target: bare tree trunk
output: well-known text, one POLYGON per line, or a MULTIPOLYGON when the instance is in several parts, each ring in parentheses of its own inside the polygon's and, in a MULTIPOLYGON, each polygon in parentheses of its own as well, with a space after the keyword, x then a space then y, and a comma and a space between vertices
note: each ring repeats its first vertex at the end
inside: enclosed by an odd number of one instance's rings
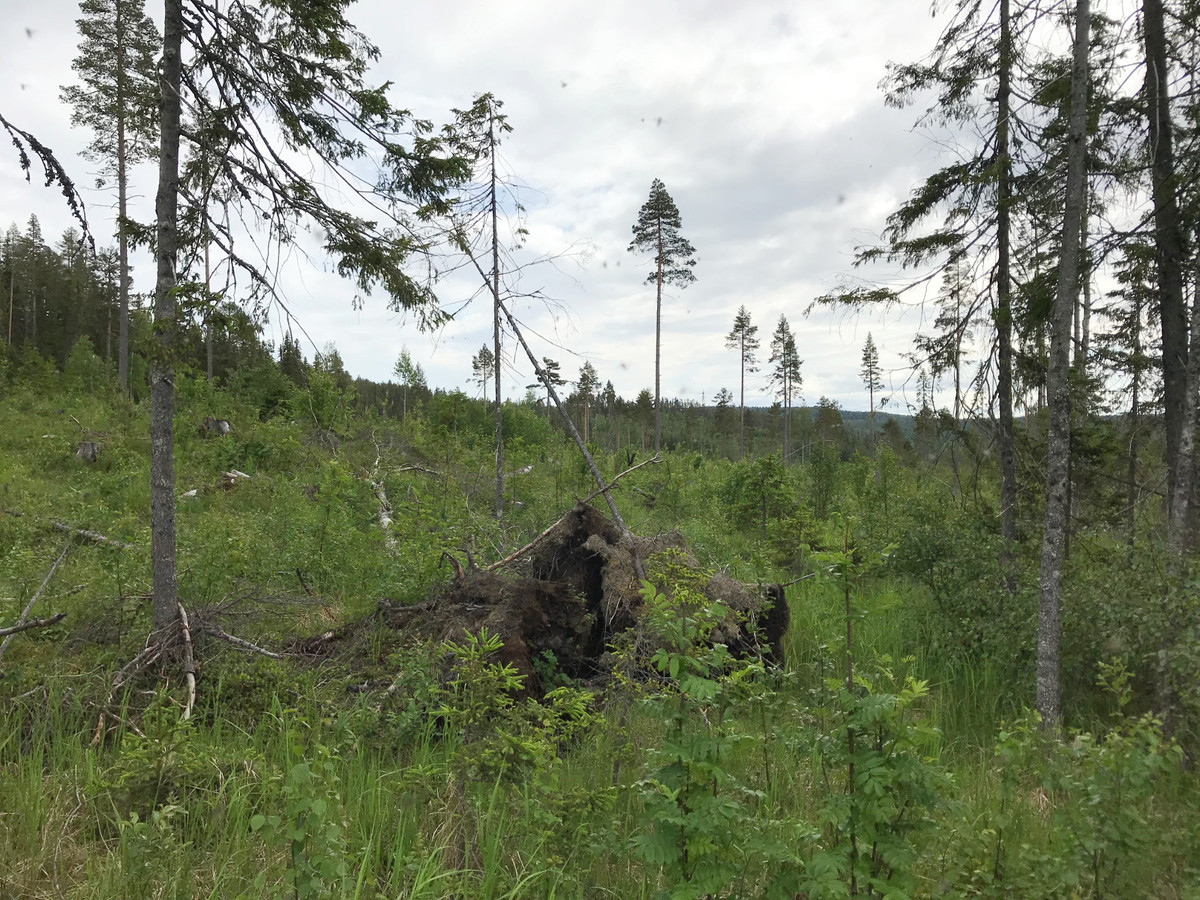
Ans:
POLYGON ((1010 0, 1000 0, 1001 35, 997 121, 997 154, 1000 164, 997 206, 997 244, 998 248, 996 321, 998 348, 999 457, 1001 473, 1001 528, 1004 544, 1002 563, 1008 592, 1015 593, 1017 587, 1015 561, 1017 487, 1015 461, 1012 382, 1013 368, 1011 292, 1010 224, 1011 180, 1010 137, 1012 46, 1010 11, 1010 0))
POLYGON ((655 396, 654 449, 656 455, 661 452, 661 395, 660 391, 661 377, 661 317, 663 278, 663 248, 662 225, 660 220, 658 227, 658 241, 656 307, 655 371, 655 396))
POLYGON ((1138 500, 1136 478, 1138 462, 1138 449, 1140 401, 1141 314, 1141 297, 1135 298, 1133 346, 1134 366, 1132 376, 1132 399, 1129 417, 1128 483, 1127 490, 1127 540, 1128 552, 1131 559, 1134 548, 1136 535, 1136 511, 1138 500))
POLYGON ((492 283, 493 303, 494 381, 495 403, 494 420, 496 477, 494 504, 494 516, 498 521, 503 515, 503 500, 504 472, 501 377, 501 345, 500 290, 497 187, 495 123, 494 114, 489 118, 490 180, 490 198, 492 225, 492 283))
POLYGON ((118 378, 121 391, 126 394, 130 393, 129 378, 129 280, 128 237, 126 228, 127 206, 127 154, 125 81, 127 76, 127 64, 125 56, 125 26, 121 19, 122 3, 115 3, 115 30, 117 46, 116 75, 117 174, 118 192, 118 284, 119 306, 118 339, 118 378))
POLYGON ((1037 706, 1043 729, 1059 731, 1062 719, 1059 662, 1061 571, 1066 533, 1071 427, 1071 404, 1069 378, 1072 321, 1080 290, 1080 240, 1086 180, 1087 99, 1090 22, 1089 0, 1077 0, 1071 95, 1069 142, 1064 216, 1056 296, 1050 322, 1051 345, 1047 378, 1050 412, 1047 459, 1046 503, 1039 583, 1040 592, 1037 637, 1037 706))
POLYGON ((1176 191, 1177 187, 1173 151, 1173 128, 1170 113, 1169 81, 1163 5, 1162 0, 1142 0, 1146 60, 1145 103, 1148 120, 1148 145, 1151 161, 1163 368, 1164 420, 1167 442, 1169 504, 1177 495, 1175 488, 1180 472, 1179 450, 1184 428, 1183 423, 1187 386, 1188 330, 1183 287, 1183 242, 1176 191))
POLYGON ((156 251, 157 277, 155 300, 155 331, 160 350, 151 366, 151 542, 153 601, 153 624, 157 631, 178 621, 178 594, 176 576, 176 546, 173 447, 174 386, 171 356, 174 351, 176 326, 176 305, 174 295, 178 238, 177 234, 181 103, 181 48, 183 28, 182 0, 165 0, 164 21, 164 51, 160 71, 160 116, 161 124, 159 180, 156 202, 157 241, 156 251))

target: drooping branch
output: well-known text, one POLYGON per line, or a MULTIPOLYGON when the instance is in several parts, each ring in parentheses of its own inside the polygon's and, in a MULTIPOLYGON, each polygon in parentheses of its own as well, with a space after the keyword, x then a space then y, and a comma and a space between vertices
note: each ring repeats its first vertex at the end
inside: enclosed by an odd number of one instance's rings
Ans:
POLYGON ((8 134, 16 150, 19 162, 27 181, 31 181, 32 160, 30 154, 37 158, 43 169, 46 187, 59 185, 72 215, 80 225, 83 237, 94 255, 95 244, 88 225, 84 203, 73 182, 50 148, 41 143, 36 137, 13 124, 0 113, 0 125, 8 134))

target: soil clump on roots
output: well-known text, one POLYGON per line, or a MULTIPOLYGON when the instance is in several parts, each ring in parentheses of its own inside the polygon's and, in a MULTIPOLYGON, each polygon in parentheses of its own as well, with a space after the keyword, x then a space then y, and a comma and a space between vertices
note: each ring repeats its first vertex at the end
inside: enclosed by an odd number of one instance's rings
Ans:
MULTIPOLYGON (((494 662, 510 664, 524 679, 524 694, 539 697, 544 689, 536 661, 550 659, 563 675, 586 680, 601 679, 607 674, 609 645, 617 635, 640 627, 643 601, 631 554, 616 526, 595 508, 580 503, 506 566, 517 571, 503 575, 498 567, 463 569, 427 601, 413 606, 396 606, 383 601, 371 618, 297 643, 293 649, 309 656, 353 657, 362 637, 383 628, 391 645, 462 640, 465 631, 476 635, 485 630, 503 643, 494 662)), ((782 643, 790 615, 780 585, 746 585, 718 572, 703 575, 698 588, 708 599, 725 605, 729 613, 712 635, 712 641, 726 644, 735 655, 760 655, 770 662, 782 664, 782 643)), ((636 550, 642 561, 671 550, 675 563, 697 574, 703 570, 677 531, 651 538, 634 538, 636 550)))

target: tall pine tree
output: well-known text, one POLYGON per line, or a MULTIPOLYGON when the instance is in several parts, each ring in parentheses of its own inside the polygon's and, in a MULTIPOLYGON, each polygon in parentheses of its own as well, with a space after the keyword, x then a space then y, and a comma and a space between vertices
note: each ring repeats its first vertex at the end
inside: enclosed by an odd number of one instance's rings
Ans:
POLYGON ((661 449, 661 320, 663 285, 667 284, 685 288, 694 282, 695 249, 679 232, 682 226, 679 210, 660 179, 655 178, 652 183, 648 199, 639 211, 638 218, 633 228, 633 239, 627 251, 652 255, 654 266, 644 283, 656 285, 655 358, 654 428, 654 447, 657 454, 661 449))
POLYGON ((154 157, 158 102, 156 58, 161 49, 161 39, 154 24, 145 13, 142 0, 81 0, 77 25, 82 40, 72 66, 82 83, 62 88, 62 99, 73 107, 72 125, 90 128, 94 137, 83 154, 101 165, 101 177, 114 179, 117 195, 117 232, 119 267, 118 375, 122 390, 128 390, 129 356, 129 242, 128 179, 131 166, 154 157))

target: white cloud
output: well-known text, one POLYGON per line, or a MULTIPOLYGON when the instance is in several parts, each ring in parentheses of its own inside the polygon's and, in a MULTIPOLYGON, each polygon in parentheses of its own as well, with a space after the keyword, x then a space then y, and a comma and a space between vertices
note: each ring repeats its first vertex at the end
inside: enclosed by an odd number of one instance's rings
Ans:
MULTIPOLYGON (((736 382, 738 365, 723 340, 739 304, 747 304, 766 344, 780 314, 787 314, 803 348, 806 399, 829 393, 848 407, 865 406, 857 377, 859 351, 868 329, 877 337, 885 367, 896 367, 911 338, 911 323, 851 322, 826 311, 804 320, 802 310, 848 271, 855 243, 869 241, 915 182, 936 163, 928 142, 909 131, 912 113, 885 109, 877 86, 888 58, 916 59, 931 48, 939 23, 929 21, 926 0, 863 0, 839 4, 816 0, 668 0, 591 4, 522 0, 501 4, 470 0, 402 4, 362 0, 349 15, 383 51, 374 76, 392 81, 394 98, 421 116, 444 122, 483 90, 500 97, 515 130, 504 147, 505 162, 523 183, 531 255, 587 248, 591 255, 582 268, 572 259, 525 275, 523 290, 540 289, 565 305, 558 313, 519 303, 519 317, 546 340, 531 336, 537 354, 562 360, 563 372, 573 377, 585 356, 627 397, 653 382, 653 292, 643 282, 649 263, 626 252, 632 225, 654 177, 663 179, 682 212, 685 234, 698 248, 697 284, 664 300, 664 391, 700 399, 736 382)), ((352 288, 327 271, 301 263, 281 276, 290 306, 319 346, 332 339, 352 373, 386 380, 401 346, 407 346, 435 385, 466 385, 473 353, 490 338, 491 316, 486 301, 476 301, 439 335, 423 336, 372 297, 361 312, 351 309, 352 288)), ((74 173, 93 169, 74 154, 88 137, 69 128, 69 111, 56 100, 74 53, 74 4, 8 0, 5 19, 20 29, 0 63, 0 83, 19 86, 4 99, 4 113, 60 150, 74 173)), ((37 212, 48 236, 70 224, 54 193, 20 182, 13 159, 0 155, 0 228, 37 212)), ((99 236, 112 230, 108 196, 89 191, 89 211, 99 236)), ((475 281, 460 274, 443 284, 443 299, 454 306, 474 293, 475 281)), ((148 219, 153 202, 152 171, 141 172, 140 215, 148 219)), ((505 386, 517 395, 532 378, 522 358, 505 386)), ((153 269, 142 260, 134 275, 148 291, 153 269)))

